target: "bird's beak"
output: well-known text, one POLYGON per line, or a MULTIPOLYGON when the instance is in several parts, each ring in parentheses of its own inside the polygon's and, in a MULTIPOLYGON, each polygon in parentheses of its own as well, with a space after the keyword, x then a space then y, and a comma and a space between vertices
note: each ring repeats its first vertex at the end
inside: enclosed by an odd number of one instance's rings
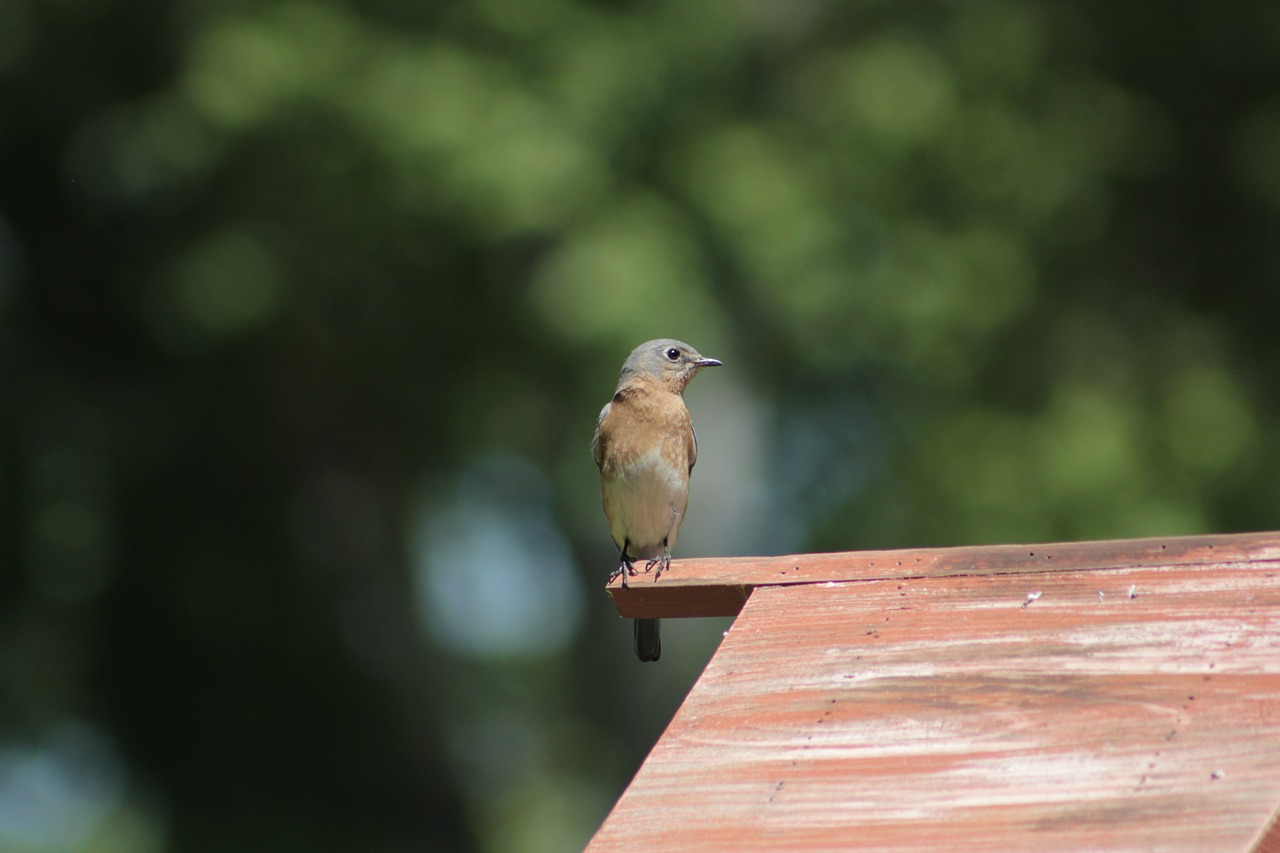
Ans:
POLYGON ((701 357, 696 361, 694 362, 696 366, 700 367, 715 366, 722 366, 722 361, 713 358, 701 357))

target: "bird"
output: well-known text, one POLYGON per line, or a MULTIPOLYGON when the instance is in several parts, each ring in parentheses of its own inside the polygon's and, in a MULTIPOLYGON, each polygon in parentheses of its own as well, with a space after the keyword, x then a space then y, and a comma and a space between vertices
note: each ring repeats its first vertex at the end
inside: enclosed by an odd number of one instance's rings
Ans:
MULTIPOLYGON (((655 581, 670 567, 671 555, 686 512, 690 475, 697 459, 697 437, 682 393, 692 379, 703 367, 722 366, 721 360, 705 357, 687 343, 672 339, 658 339, 639 344, 625 360, 613 398, 600 411, 592 443, 593 458, 600 472, 603 509, 612 540, 619 551, 620 564, 609 578, 609 583, 621 575, 623 588, 636 573, 635 560, 646 559, 645 572, 653 571, 655 581)), ((657 661, 661 651, 658 619, 638 619, 634 621, 633 648, 640 661, 657 661)))

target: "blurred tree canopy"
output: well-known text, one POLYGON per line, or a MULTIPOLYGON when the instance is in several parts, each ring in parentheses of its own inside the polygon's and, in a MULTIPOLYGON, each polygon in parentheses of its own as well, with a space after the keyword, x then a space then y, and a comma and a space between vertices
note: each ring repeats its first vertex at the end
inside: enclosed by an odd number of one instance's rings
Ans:
POLYGON ((1280 287, 1280 7, 1272 3, 967 3, 504 0, 238 3, 9 0, 0 5, 0 848, 18 851, 565 850, 585 843, 713 651, 724 624, 673 624, 662 664, 640 667, 600 588, 613 564, 587 443, 624 355, 645 338, 679 336, 727 363, 688 392, 703 447, 679 556, 1174 534, 1275 528, 1280 511, 1280 287))

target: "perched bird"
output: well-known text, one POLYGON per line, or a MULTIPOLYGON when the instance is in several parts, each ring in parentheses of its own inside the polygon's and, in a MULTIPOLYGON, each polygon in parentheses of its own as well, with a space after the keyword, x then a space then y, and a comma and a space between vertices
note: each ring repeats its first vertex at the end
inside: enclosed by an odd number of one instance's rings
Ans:
MULTIPOLYGON (((621 576, 623 588, 636 572, 633 564, 636 559, 646 559, 645 572, 654 571, 655 582, 668 567, 686 509, 690 474, 697 458, 697 443, 692 421, 682 395, 689 382, 701 368, 722 365, 719 360, 703 357, 691 346, 678 340, 662 339, 645 342, 632 351, 624 363, 614 396, 600 413, 592 444, 593 455, 601 474, 602 501, 611 536, 620 553, 620 564, 608 580, 621 576)), ((634 650, 641 661, 657 661, 661 651, 658 619, 638 619, 634 625, 634 650)))

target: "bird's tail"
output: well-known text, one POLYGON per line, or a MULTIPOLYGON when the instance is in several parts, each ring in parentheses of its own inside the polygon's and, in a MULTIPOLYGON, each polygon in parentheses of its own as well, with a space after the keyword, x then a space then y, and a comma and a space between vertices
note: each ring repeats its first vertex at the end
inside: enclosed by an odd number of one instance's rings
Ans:
POLYGON ((661 652, 661 646, 658 619, 635 619, 634 624, 634 651, 639 660, 645 662, 653 662, 659 660, 661 652))

